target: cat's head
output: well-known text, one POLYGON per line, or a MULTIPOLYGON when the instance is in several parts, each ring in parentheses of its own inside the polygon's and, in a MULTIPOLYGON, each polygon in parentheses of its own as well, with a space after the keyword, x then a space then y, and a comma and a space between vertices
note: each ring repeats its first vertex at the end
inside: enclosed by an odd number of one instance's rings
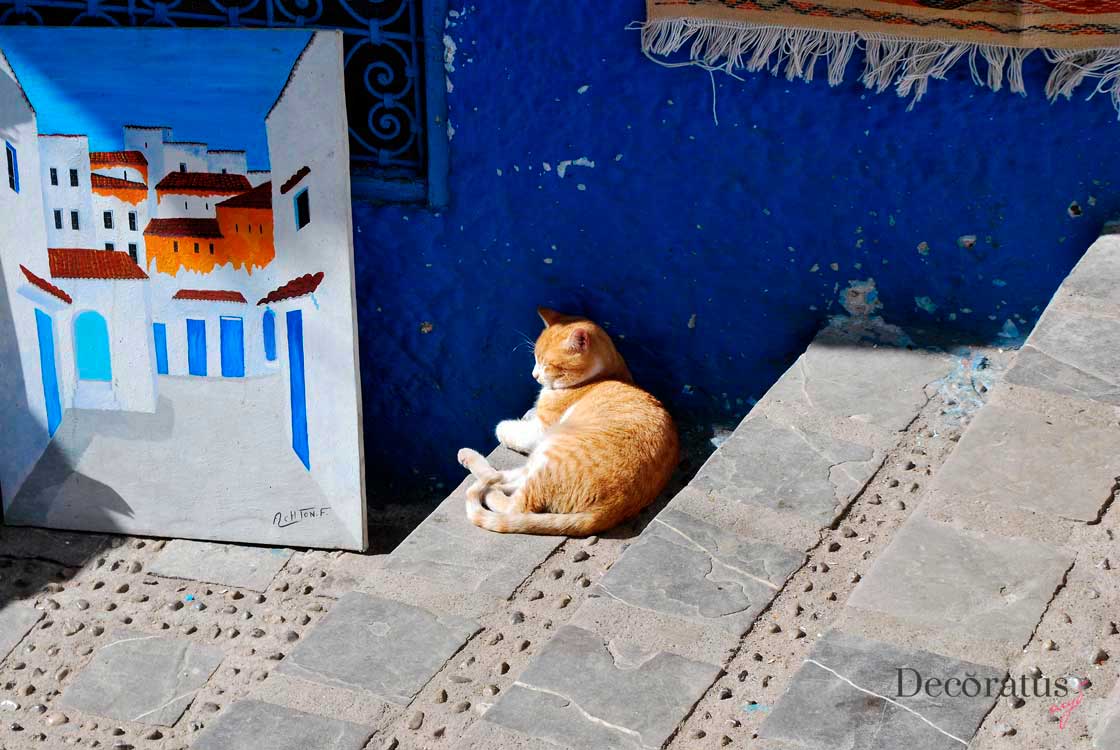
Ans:
POLYGON ((535 344, 533 377, 544 387, 555 389, 575 387, 594 380, 613 379, 631 382, 631 377, 624 361, 606 332, 595 323, 583 317, 566 315, 542 307, 537 310, 545 325, 535 344))

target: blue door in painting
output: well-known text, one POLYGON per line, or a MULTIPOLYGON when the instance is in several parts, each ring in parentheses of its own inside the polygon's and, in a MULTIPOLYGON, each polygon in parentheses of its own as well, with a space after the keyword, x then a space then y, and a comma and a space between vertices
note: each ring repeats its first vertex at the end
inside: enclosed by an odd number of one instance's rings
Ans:
POLYGON ((153 331, 157 369, 157 373, 166 375, 169 371, 168 366, 166 327, 165 323, 153 323, 153 331))
POLYGON ((306 403, 306 394, 302 321, 302 313, 298 310, 286 312, 287 339, 289 362, 291 413, 292 425, 292 441, 293 449, 307 469, 310 469, 306 403))
POLYGON ((188 371, 190 375, 207 376, 207 360, 206 341, 205 320, 187 319, 187 337, 188 371))
POLYGON ((263 317, 262 328, 264 348, 267 361, 275 361, 277 357, 276 350, 275 325, 275 315, 272 310, 266 309, 263 317))
POLYGON ((243 328, 243 319, 238 317, 221 316, 220 321, 221 365, 221 372, 223 377, 243 377, 245 373, 245 366, 243 328))
POLYGON ((41 376, 44 393, 46 409, 48 432, 51 437, 55 433, 61 421, 61 410, 58 381, 56 368, 53 331, 51 318, 40 309, 35 310, 41 370, 41 376))
POLYGON ((112 377, 108 331, 105 319, 96 311, 87 311, 80 314, 75 318, 74 327, 75 349, 77 364, 78 378, 82 380, 111 381, 112 377))

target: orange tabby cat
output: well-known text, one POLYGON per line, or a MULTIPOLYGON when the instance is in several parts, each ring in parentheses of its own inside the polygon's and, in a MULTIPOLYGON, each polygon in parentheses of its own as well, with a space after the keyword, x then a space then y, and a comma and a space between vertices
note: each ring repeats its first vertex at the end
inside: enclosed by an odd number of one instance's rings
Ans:
POLYGON ((662 491, 679 461, 678 435, 671 416, 653 396, 633 385, 631 374, 606 332, 592 321, 542 308, 537 309, 546 326, 536 342, 533 376, 542 386, 535 410, 527 419, 502 421, 495 431, 500 442, 510 449, 531 454, 523 467, 507 471, 496 471, 479 452, 465 448, 459 451, 458 460, 478 478, 467 494, 467 515, 474 524, 493 531, 553 535, 586 535, 600 532, 636 515, 662 491))

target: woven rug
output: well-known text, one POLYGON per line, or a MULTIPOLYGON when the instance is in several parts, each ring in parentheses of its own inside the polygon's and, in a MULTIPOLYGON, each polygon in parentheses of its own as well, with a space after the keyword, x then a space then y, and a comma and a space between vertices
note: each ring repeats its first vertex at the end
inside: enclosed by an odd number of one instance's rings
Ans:
POLYGON ((1084 83, 1090 94, 1107 93, 1120 111, 1120 0, 1037 0, 1029 3, 1000 0, 647 0, 647 20, 642 26, 643 49, 652 57, 667 65, 688 64, 734 73, 738 70, 782 72, 790 79, 812 80, 820 67, 834 86, 844 79, 850 60, 859 51, 863 56, 862 80, 868 88, 881 92, 893 86, 899 95, 917 100, 926 92, 930 80, 943 78, 957 64, 969 64, 974 81, 998 91, 1006 83, 1013 92, 1026 94, 1022 73, 1024 58, 1039 49, 1053 67, 1045 91, 1049 97, 1070 96, 1084 83))

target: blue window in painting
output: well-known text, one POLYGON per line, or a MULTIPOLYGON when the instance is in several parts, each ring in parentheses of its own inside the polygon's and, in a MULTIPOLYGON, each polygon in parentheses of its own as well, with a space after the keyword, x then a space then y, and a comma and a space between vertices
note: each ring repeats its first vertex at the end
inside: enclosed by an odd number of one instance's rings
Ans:
POLYGON ((294 310, 286 313, 287 338, 289 361, 290 395, 292 430, 292 448, 306 468, 310 470, 306 396, 302 323, 302 314, 300 310, 294 310))
POLYGON ((223 377, 244 377, 245 373, 244 341, 243 334, 243 319, 239 317, 220 316, 220 335, 221 373, 223 377))
POLYGON ((277 360, 276 347, 275 322, 275 313, 270 309, 266 309, 263 318, 262 327, 264 348, 267 361, 273 361, 277 360))
POLYGON ((168 362, 166 325, 163 323, 153 323, 153 335, 154 339, 157 373, 164 375, 169 373, 168 362))
POLYGON ((55 359, 54 340, 52 322, 50 316, 37 308, 35 311, 41 370, 41 377, 44 394, 48 433, 53 436, 61 422, 61 409, 58 380, 55 359))
POLYGON ((294 198, 295 218, 297 231, 310 223, 310 210, 308 189, 306 188, 297 193, 294 198))
POLYGON ((188 371, 190 375, 207 376, 207 358, 205 320, 186 319, 187 337, 188 371))
POLYGON ((76 316, 74 325, 75 354, 79 379, 94 381, 112 381, 112 374, 108 328, 104 317, 95 311, 86 311, 76 316))
POLYGON ((18 194, 20 190, 19 185, 18 156, 15 148, 10 142, 5 142, 7 172, 9 187, 18 194))

